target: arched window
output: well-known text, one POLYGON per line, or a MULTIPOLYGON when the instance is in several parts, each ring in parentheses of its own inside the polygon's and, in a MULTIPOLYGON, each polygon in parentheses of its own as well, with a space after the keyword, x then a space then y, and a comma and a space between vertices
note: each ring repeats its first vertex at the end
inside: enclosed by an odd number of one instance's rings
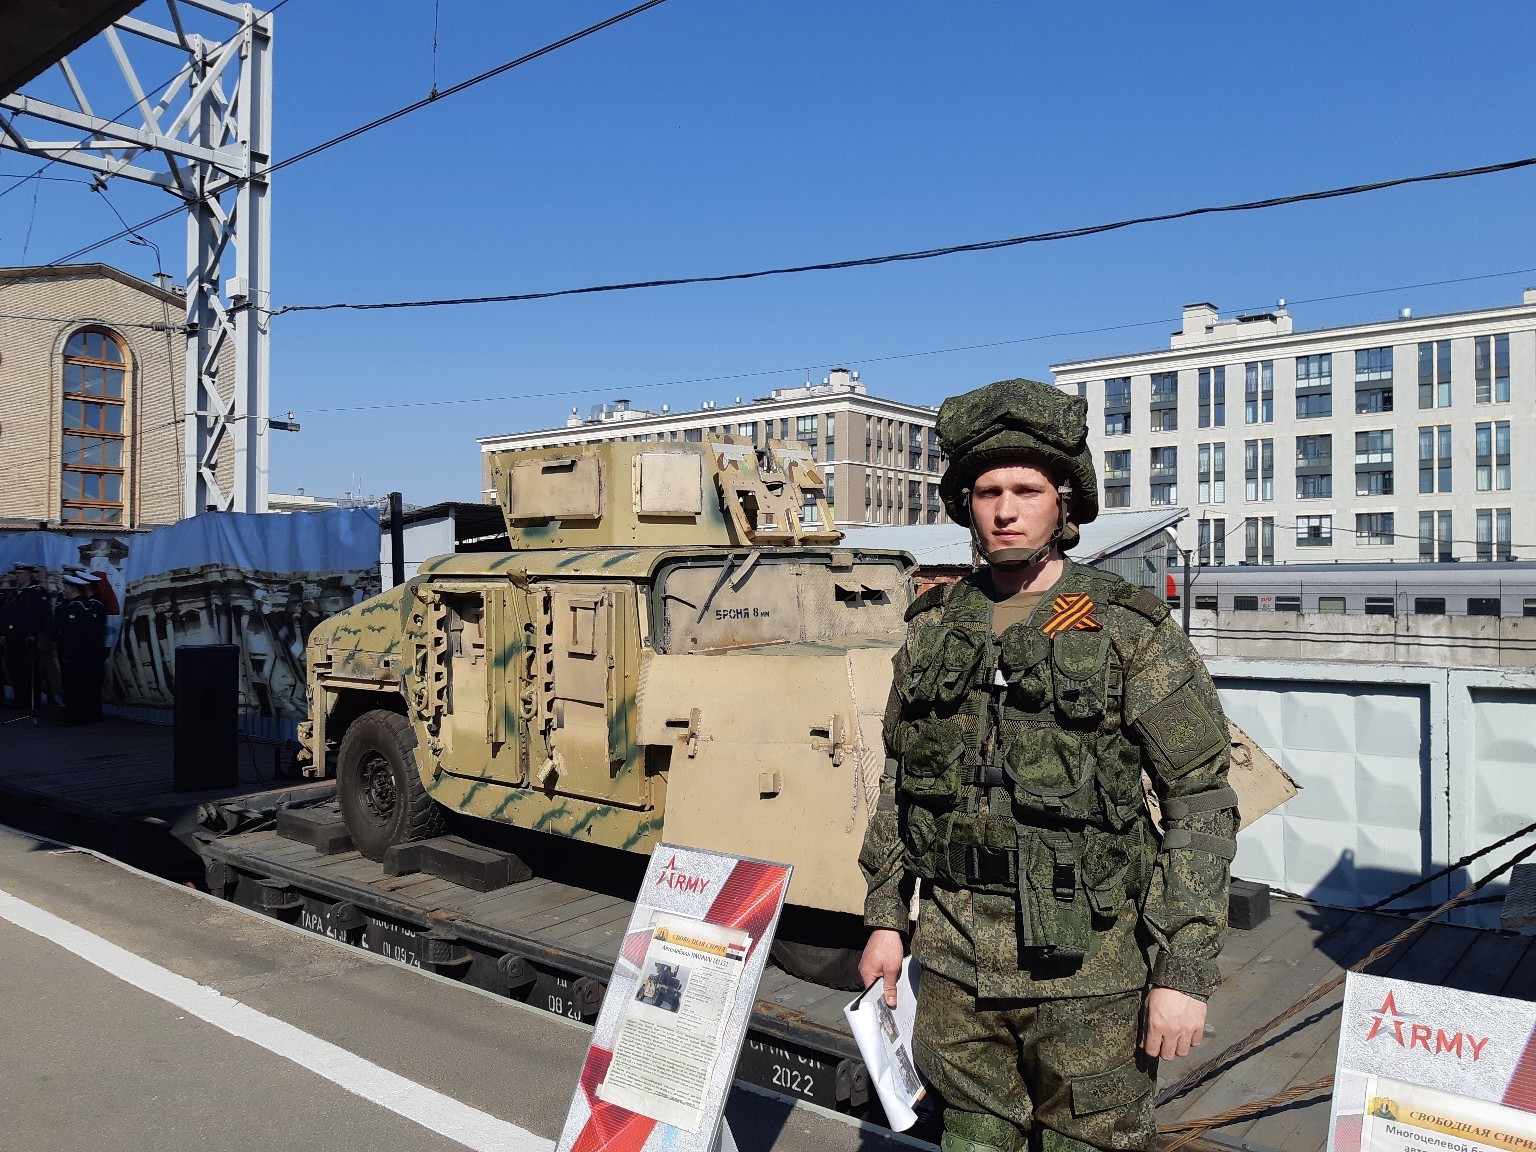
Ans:
POLYGON ((126 358, 122 345, 113 334, 89 327, 72 334, 63 350, 61 518, 64 522, 124 524, 124 486, 126 358))

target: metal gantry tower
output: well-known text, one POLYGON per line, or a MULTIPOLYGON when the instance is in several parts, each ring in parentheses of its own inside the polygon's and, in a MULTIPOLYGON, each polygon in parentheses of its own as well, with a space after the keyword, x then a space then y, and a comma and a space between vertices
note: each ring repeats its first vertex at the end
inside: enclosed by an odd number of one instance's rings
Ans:
POLYGON ((98 115, 69 55, 58 61, 73 108, 17 93, 0 98, 0 147, 91 170, 98 188, 116 177, 159 186, 187 205, 186 350, 183 444, 183 516, 211 510, 266 512, 268 495, 271 115, 273 17, 248 5, 212 0, 167 0, 168 28, 129 15, 101 33, 133 98, 132 110, 111 120, 98 115), (185 56, 178 72, 157 99, 143 84, 128 47, 147 52, 156 44, 185 56), (35 120, 87 134, 81 139, 42 141, 25 133, 35 120), (224 37, 217 41, 186 30, 187 8, 210 15, 224 37), (232 481, 226 491, 218 478, 219 462, 233 456, 232 481), (226 350, 233 351, 234 380, 220 379, 226 350))

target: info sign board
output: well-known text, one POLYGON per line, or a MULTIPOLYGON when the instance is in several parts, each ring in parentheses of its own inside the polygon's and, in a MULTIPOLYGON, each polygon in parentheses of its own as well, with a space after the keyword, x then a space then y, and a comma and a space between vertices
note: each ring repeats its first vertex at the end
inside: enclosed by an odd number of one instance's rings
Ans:
POLYGON ((1536 1003, 1353 973, 1348 978, 1341 1022, 1328 1148, 1332 1152, 1536 1152, 1536 1003))
POLYGON ((734 1147, 723 1125, 723 1110, 792 871, 790 866, 663 844, 654 849, 595 1027, 595 1031, 556 1152, 709 1152, 718 1146, 734 1147))

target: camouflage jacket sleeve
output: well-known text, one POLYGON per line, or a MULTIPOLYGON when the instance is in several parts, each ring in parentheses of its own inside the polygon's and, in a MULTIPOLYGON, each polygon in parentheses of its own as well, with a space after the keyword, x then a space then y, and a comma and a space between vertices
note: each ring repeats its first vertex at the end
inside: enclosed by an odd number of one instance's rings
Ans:
POLYGON ((1216 961, 1226 929, 1230 862, 1235 853, 1236 799, 1227 782, 1230 745, 1225 717, 1207 670, 1182 631, 1167 617, 1151 628, 1130 655, 1126 669, 1125 723, 1139 746, 1163 809, 1164 834, 1142 910, 1142 922, 1160 951, 1151 975, 1152 983, 1204 998, 1220 981, 1216 961))
MULTIPOLYGON (((907 934, 909 928, 909 910, 914 884, 904 867, 895 794, 895 761, 888 757, 876 809, 870 820, 859 858, 859 863, 868 887, 864 917, 867 928, 891 928, 907 934)), ((884 718, 883 735, 886 749, 891 749, 894 724, 899 717, 900 701, 894 685, 906 670, 905 648, 898 651, 893 663, 895 677, 884 718)))

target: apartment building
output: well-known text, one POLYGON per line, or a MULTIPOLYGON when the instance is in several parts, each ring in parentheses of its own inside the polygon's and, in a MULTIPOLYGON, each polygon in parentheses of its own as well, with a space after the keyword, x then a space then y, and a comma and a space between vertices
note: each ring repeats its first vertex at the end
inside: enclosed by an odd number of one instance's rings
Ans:
POLYGON ((482 455, 482 498, 493 501, 488 454, 501 451, 617 441, 653 442, 670 441, 695 442, 725 434, 756 444, 798 440, 810 447, 828 479, 827 496, 837 526, 937 524, 945 520, 937 489, 946 461, 937 444, 936 409, 870 396, 857 373, 838 367, 820 383, 774 390, 768 397, 722 406, 712 402, 695 411, 673 412, 664 404, 658 412, 637 409, 624 399, 594 407, 585 419, 574 408, 564 427, 477 438, 482 455))
POLYGON ((1188 304, 1167 349, 1053 365, 1057 385, 1088 399, 1090 443, 1101 472, 1103 505, 1109 510, 1187 506, 1192 514, 1178 525, 1180 545, 1208 564, 1536 559, 1536 469, 1529 462, 1536 447, 1536 289, 1527 289, 1520 305, 1417 318, 1406 310, 1390 321, 1297 332, 1282 300, 1274 311, 1222 318, 1211 303, 1188 304))

